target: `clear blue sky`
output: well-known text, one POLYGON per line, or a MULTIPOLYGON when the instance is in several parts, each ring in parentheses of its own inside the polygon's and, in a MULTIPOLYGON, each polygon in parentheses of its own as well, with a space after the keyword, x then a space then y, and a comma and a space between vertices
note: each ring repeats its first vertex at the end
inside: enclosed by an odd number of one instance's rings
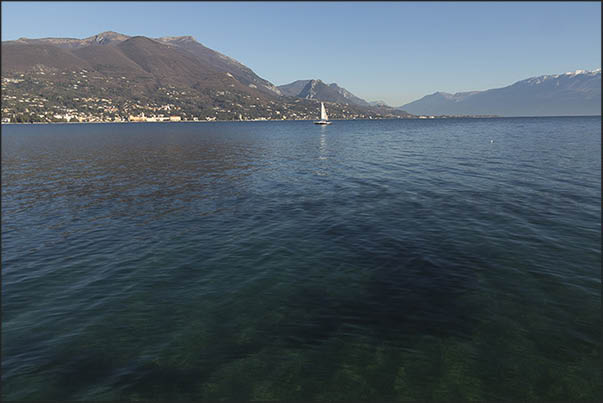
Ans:
POLYGON ((150 37, 191 35, 204 45, 234 58, 251 68, 260 76, 279 86, 300 79, 318 78, 328 83, 335 82, 366 100, 383 100, 396 107, 436 91, 454 92, 502 87, 528 77, 601 67, 601 4, 597 2, 435 2, 427 3, 401 2, 126 2, 12 2, 2 1, 2 40, 47 37, 86 37, 109 30, 129 35, 142 35, 150 37))

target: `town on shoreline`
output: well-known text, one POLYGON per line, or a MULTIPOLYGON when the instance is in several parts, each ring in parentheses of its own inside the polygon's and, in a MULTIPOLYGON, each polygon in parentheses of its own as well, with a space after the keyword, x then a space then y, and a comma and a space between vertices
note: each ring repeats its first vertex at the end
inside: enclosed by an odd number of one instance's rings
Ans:
MULTIPOLYGON (((272 119, 268 118, 223 120, 213 119, 197 119, 193 120, 171 119, 161 119, 149 118, 149 120, 136 119, 134 120, 111 120, 103 121, 99 120, 85 121, 64 121, 64 120, 36 122, 12 122, 8 119, 2 118, 2 125, 38 125, 61 124, 119 124, 142 123, 216 123, 225 122, 229 123, 238 122, 281 122, 290 121, 309 122, 316 119, 272 119)), ((381 117, 373 118, 332 119, 332 121, 354 121, 377 120, 413 120, 436 119, 485 119, 500 118, 500 116, 494 115, 447 115, 445 116, 421 116, 402 118, 381 117)))
MULTIPOLYGON (((152 96, 135 96, 122 89, 126 88, 137 89, 136 84, 126 79, 120 91, 110 90, 111 79, 92 75, 87 70, 59 73, 52 70, 41 68, 33 72, 13 74, 2 78, 2 123, 102 123, 141 122, 168 122, 255 121, 316 120, 319 114, 319 100, 285 97, 278 99, 254 97, 225 89, 212 89, 203 97, 193 91, 168 85, 157 89, 152 96)), ((362 107, 357 105, 326 102, 331 120, 398 119, 429 119, 459 117, 454 116, 413 115, 388 106, 376 106, 362 107)), ((490 115, 461 117, 497 117, 490 115)))

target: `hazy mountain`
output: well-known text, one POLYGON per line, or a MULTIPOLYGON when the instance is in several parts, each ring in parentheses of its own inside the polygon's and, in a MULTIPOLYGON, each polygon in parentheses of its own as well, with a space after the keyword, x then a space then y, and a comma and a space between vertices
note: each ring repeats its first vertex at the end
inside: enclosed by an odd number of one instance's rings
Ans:
POLYGON ((413 114, 432 115, 488 115, 511 116, 559 116, 582 115, 601 115, 601 68, 593 71, 580 70, 563 74, 539 76, 520 81, 506 87, 481 91, 465 92, 453 94, 437 92, 402 106, 399 108, 413 114))
POLYGON ((281 91, 282 95, 294 97, 297 97, 302 91, 307 84, 313 80, 298 80, 289 84, 281 85, 277 87, 281 91))
POLYGON ((378 101, 371 101, 367 103, 372 106, 385 106, 385 107, 389 106, 386 102, 381 100, 376 100, 378 101))
POLYGON ((354 95, 345 89, 340 87, 334 83, 328 85, 320 80, 299 80, 288 84, 282 85, 278 87, 284 95, 300 98, 309 99, 313 99, 321 101, 332 102, 362 106, 371 106, 368 102, 354 95))

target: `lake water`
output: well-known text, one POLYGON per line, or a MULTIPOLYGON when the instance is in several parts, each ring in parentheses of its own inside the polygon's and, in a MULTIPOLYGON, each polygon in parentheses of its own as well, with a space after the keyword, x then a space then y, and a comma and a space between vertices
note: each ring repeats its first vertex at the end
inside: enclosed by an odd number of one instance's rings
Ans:
POLYGON ((326 128, 303 122, 2 125, 2 399, 61 400, 349 400, 601 399, 601 117, 338 121, 326 128))

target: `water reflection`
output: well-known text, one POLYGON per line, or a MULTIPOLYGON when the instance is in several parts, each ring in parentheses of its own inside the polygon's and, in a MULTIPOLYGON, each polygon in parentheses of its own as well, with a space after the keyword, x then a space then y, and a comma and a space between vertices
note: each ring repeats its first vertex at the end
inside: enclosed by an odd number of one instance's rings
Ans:
POLYGON ((256 167, 256 148, 247 142, 216 141, 212 133, 183 130, 176 134, 166 130, 151 130, 141 126, 126 134, 118 132, 104 132, 101 137, 92 131, 82 131, 83 126, 48 126, 51 136, 12 137, 3 142, 3 189, 17 203, 8 205, 22 211, 35 206, 41 201, 66 204, 74 214, 82 215, 82 209, 100 208, 111 216, 129 215, 136 216, 148 214, 158 217, 170 211, 175 211, 194 200, 236 197, 245 192, 249 186, 247 179, 256 167))
POLYGON ((324 132, 325 128, 321 126, 322 131, 321 129, 320 145, 319 149, 320 153, 319 159, 324 160, 328 159, 327 158, 327 150, 326 135, 324 132))
POLYGON ((316 175, 321 176, 328 176, 328 167, 327 163, 328 157, 328 150, 326 128, 325 126, 321 126, 320 129, 321 132, 319 141, 318 154, 319 163, 317 165, 317 169, 315 172, 316 175))

